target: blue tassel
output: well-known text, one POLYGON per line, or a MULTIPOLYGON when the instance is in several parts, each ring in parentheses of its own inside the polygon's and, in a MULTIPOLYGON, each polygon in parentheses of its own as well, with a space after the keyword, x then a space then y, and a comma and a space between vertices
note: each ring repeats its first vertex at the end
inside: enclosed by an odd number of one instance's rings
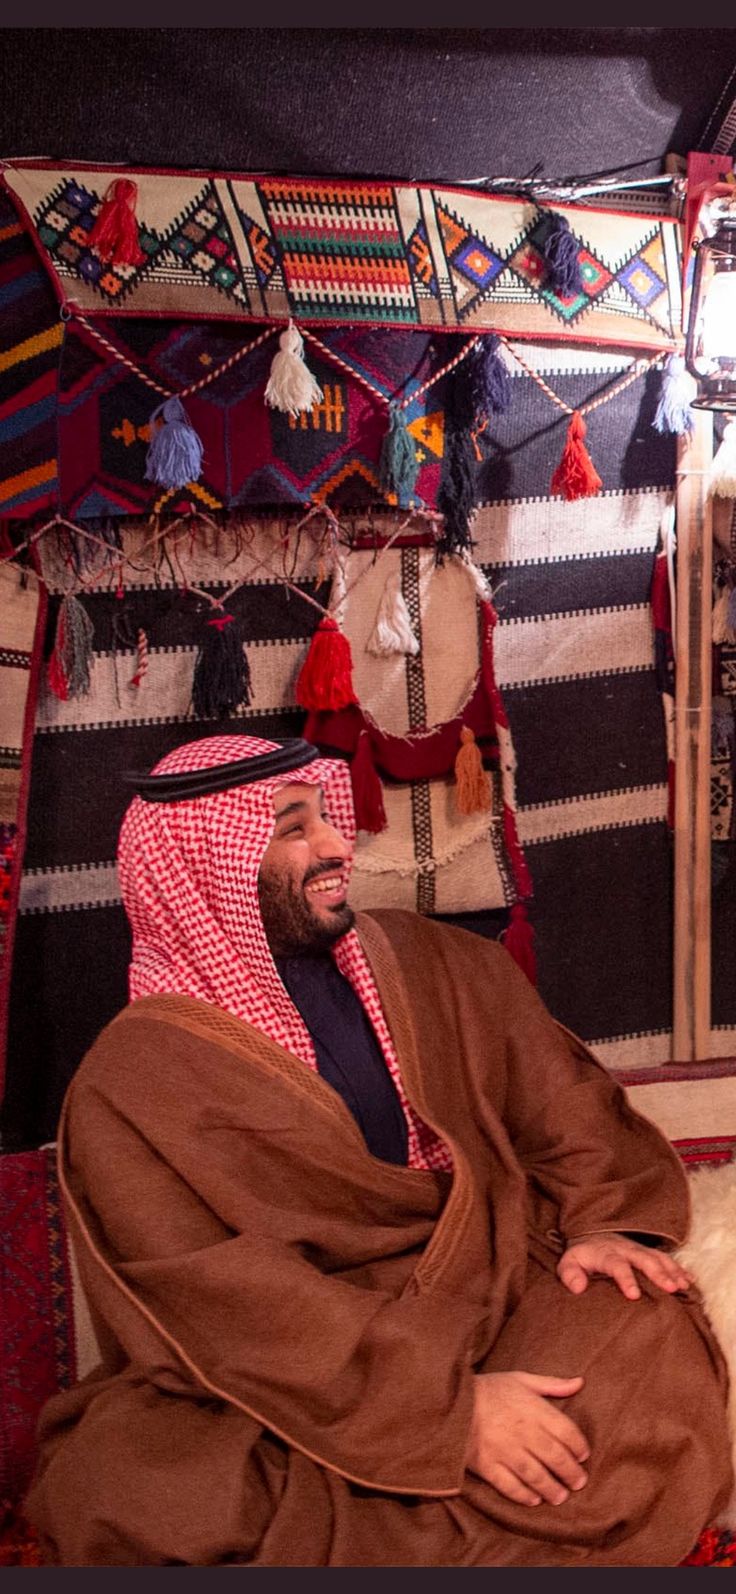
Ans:
POLYGON ((500 341, 497 336, 482 338, 479 348, 469 356, 469 375, 472 386, 473 410, 476 420, 506 413, 510 405, 511 393, 511 378, 508 368, 499 352, 500 341))
POLYGON ((545 285, 561 299, 572 298, 582 292, 583 284, 578 254, 579 245, 571 231, 567 219, 561 215, 549 213, 547 226, 541 244, 541 252, 547 264, 548 273, 545 285))
POLYGON ((203 445, 187 416, 180 399, 174 396, 158 407, 151 416, 151 441, 147 453, 145 479, 157 483, 165 488, 180 489, 199 479, 202 467, 203 445), (161 415, 164 425, 156 427, 155 422, 161 415))
POLYGON ((693 432, 694 418, 691 407, 692 400, 695 395, 695 385, 686 368, 684 357, 680 354, 673 354, 668 357, 662 376, 661 388, 653 425, 658 432, 683 436, 693 432))
POLYGON ((419 468, 414 439, 407 429, 404 412, 396 403, 389 406, 389 430, 383 439, 379 467, 380 484, 385 493, 394 496, 401 506, 407 506, 413 494, 419 468))

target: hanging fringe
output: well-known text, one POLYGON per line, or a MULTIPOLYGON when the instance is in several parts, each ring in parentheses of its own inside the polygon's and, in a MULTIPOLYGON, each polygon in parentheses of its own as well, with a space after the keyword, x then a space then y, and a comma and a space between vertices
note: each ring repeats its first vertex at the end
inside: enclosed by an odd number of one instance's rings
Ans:
POLYGON ((594 467, 584 442, 587 429, 582 414, 576 410, 572 414, 568 427, 566 442, 560 462, 553 475, 550 487, 551 494, 558 494, 568 501, 595 496, 601 489, 603 484, 594 467))
POLYGON ((683 436, 689 435, 694 427, 694 418, 691 405, 697 391, 695 382, 687 370, 683 354, 673 353, 668 357, 662 375, 661 386, 653 426, 659 433, 683 436))
POLYGON ((565 299, 573 298, 582 292, 583 283, 579 257, 579 244, 570 229, 569 223, 564 216, 549 212, 546 219, 546 225, 540 249, 547 266, 547 274, 544 286, 552 291, 558 298, 565 299))
POLYGON ((357 829, 376 834, 386 828, 387 822, 383 801, 382 785, 374 764, 369 733, 365 728, 360 733, 356 750, 351 762, 350 769, 357 829))
POLYGON ((352 680, 352 658, 349 641, 340 631, 333 618, 325 617, 313 635, 308 653, 297 680, 295 690, 296 702, 304 709, 318 711, 336 711, 357 703, 352 680))
POLYGON ((240 624, 232 614, 224 610, 207 620, 195 663, 192 687, 192 700, 195 713, 199 718, 221 718, 242 704, 249 705, 251 686, 249 665, 244 649, 240 624))
POLYGON ((377 657, 393 655, 415 656, 420 652, 419 643, 412 629, 410 615, 402 592, 399 572, 393 572, 387 580, 379 607, 375 625, 366 645, 366 651, 377 657))
POLYGON ((174 395, 155 409, 150 418, 151 438, 146 460, 145 479, 156 483, 165 488, 181 489, 200 478, 204 446, 189 420, 180 399, 174 395), (156 420, 162 418, 163 424, 156 427, 156 420))
POLYGON ((500 939, 511 956, 533 985, 536 985, 537 972, 534 945, 534 933, 528 917, 525 905, 519 901, 510 910, 510 924, 500 939))
POLYGON ((90 691, 90 670, 94 632, 92 623, 81 601, 74 594, 62 598, 58 614, 53 651, 48 665, 47 678, 50 689, 62 701, 88 695, 90 691))
POLYGON ((511 374, 500 352, 501 344, 497 335, 482 337, 478 348, 469 355, 467 361, 467 378, 471 384, 472 406, 476 428, 482 419, 489 420, 491 416, 505 414, 508 410, 511 398, 511 374))
POLYGON ((279 350, 273 358, 269 379, 265 392, 265 403, 281 412, 296 416, 309 411, 323 400, 322 391, 303 359, 303 340, 294 322, 290 320, 287 327, 279 336, 279 350))
POLYGON ((379 479, 382 490, 402 507, 409 507, 416 483, 419 467, 414 439, 406 425, 405 411, 397 404, 389 404, 389 429, 383 438, 379 466, 379 479))
POLYGON ((491 603, 493 595, 490 585, 481 568, 475 564, 469 552, 465 550, 457 556, 470 577, 479 600, 483 603, 491 603))
POLYGON ((470 518, 475 504, 475 469, 471 432, 451 431, 446 439, 445 454, 445 465, 436 503, 444 518, 444 529, 440 547, 441 552, 458 552, 471 546, 470 518))
POLYGON ((736 422, 732 420, 726 423, 721 444, 713 460, 709 482, 710 493, 717 497, 736 498, 736 422))
POLYGON ((126 178, 116 178, 108 187, 101 210, 87 238, 87 243, 101 261, 117 266, 139 266, 145 263, 147 257, 140 248, 138 226, 135 211, 138 190, 135 182, 126 178))
POLYGON ((454 765, 456 781, 455 798, 456 806, 460 814, 467 815, 479 812, 489 811, 492 807, 492 790, 488 774, 483 767, 482 756, 473 731, 469 726, 462 725, 460 736, 460 744, 454 765))

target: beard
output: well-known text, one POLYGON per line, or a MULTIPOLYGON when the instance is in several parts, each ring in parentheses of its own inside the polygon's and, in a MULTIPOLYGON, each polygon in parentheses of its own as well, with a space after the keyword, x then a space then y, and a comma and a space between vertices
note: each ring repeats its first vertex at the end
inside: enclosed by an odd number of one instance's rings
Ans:
POLYGON ((338 859, 309 871, 298 883, 287 875, 261 870, 258 879, 258 896, 262 920, 272 956, 284 957, 326 951, 353 927, 355 917, 354 912, 346 903, 323 910, 324 916, 319 917, 303 893, 310 880, 344 871, 344 863, 338 859))

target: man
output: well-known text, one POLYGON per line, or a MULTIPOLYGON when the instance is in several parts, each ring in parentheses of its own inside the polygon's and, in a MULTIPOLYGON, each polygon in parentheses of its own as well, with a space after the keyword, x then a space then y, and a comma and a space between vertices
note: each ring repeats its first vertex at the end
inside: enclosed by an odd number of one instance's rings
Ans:
POLYGON ((668 1251, 687 1231, 687 1185, 675 1155, 573 1036, 556 1025, 502 947, 407 912, 352 916, 347 894, 354 830, 348 770, 302 744, 219 736, 175 750, 141 784, 120 832, 120 879, 133 934, 129 1005, 99 1037, 69 1088, 60 1131, 61 1176, 82 1275, 101 1339, 102 1366, 87 1382, 51 1401, 42 1422, 40 1466, 27 1504, 53 1562, 76 1565, 677 1565, 730 1492, 723 1363, 684 1273, 668 1251))

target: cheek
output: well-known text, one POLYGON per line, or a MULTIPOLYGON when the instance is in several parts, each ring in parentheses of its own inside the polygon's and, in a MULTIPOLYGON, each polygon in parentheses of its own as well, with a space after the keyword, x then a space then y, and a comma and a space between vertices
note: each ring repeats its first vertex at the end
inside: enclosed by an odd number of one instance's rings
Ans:
POLYGON ((299 841, 290 845, 276 846, 264 856, 261 867, 261 874, 268 884, 277 890, 286 891, 300 890, 309 860, 309 851, 305 842, 299 841))

